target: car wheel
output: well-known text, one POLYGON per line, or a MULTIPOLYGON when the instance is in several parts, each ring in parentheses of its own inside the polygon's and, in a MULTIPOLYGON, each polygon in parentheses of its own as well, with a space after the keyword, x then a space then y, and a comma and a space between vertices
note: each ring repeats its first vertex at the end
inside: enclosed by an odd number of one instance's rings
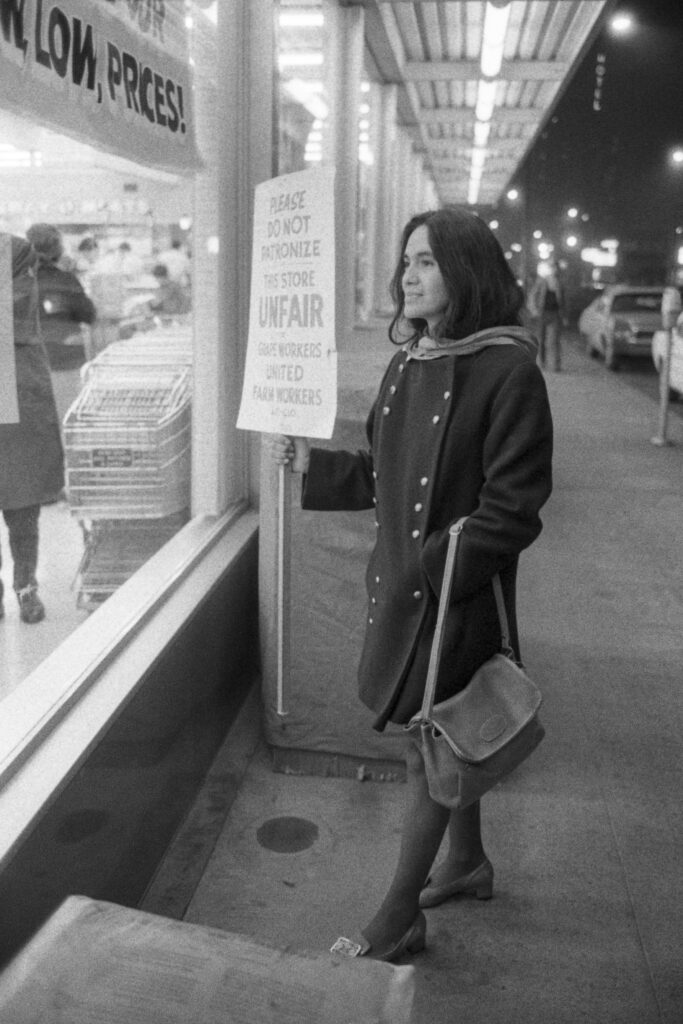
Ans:
POLYGON ((619 367, 619 360, 614 350, 614 343, 612 338, 608 337, 604 342, 605 362, 605 367, 614 372, 618 371, 619 367))

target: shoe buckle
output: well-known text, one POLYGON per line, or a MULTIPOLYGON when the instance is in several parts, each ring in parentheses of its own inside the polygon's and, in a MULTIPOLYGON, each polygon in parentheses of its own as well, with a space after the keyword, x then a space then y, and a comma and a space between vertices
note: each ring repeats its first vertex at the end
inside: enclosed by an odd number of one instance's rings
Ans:
POLYGON ((345 937, 339 936, 330 949, 330 953, 336 953, 348 957, 356 957, 360 955, 362 949, 362 945, 345 937))

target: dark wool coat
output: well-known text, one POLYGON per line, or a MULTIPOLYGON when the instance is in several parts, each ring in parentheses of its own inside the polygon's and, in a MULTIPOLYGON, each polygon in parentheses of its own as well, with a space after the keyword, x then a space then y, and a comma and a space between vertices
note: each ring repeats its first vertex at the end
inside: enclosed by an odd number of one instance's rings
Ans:
POLYGON ((0 509, 18 509, 56 500, 63 485, 63 454, 59 424, 47 355, 38 333, 37 308, 37 292, 35 280, 29 273, 31 248, 26 242, 12 237, 14 320, 14 347, 20 423, 14 424, 0 424, 0 509))
POLYGON ((51 263, 39 263, 36 273, 38 285, 40 328, 42 340, 46 347, 51 366, 57 369, 79 366, 84 360, 84 347, 80 340, 80 323, 92 324, 97 316, 93 302, 86 294, 80 282, 74 273, 63 270, 51 263), (64 345, 64 341, 70 337, 78 344, 64 345))
POLYGON ((449 355, 433 360, 413 359, 402 349, 390 362, 366 428, 372 449, 355 453, 313 448, 302 494, 303 508, 322 510, 376 509, 377 540, 365 574, 368 597, 366 633, 359 669, 359 692, 364 703, 376 713, 375 729, 382 730, 388 720, 404 724, 421 706, 450 526, 462 516, 469 516, 461 534, 436 696, 437 703, 462 689, 479 666, 500 648, 500 632, 491 580, 497 571, 501 574, 513 646, 520 655, 514 599, 518 556, 541 532, 539 511, 551 492, 552 423, 544 379, 532 358, 518 346, 491 346, 471 355, 449 355))

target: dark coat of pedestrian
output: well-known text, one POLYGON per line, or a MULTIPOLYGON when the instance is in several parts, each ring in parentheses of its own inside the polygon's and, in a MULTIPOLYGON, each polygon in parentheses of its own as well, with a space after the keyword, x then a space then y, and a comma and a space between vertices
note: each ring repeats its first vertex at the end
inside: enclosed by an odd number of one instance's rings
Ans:
POLYGON ((85 347, 81 338, 80 325, 94 323, 96 316, 96 308, 75 273, 62 268, 59 263, 64 251, 61 233, 55 226, 43 223, 31 225, 27 232, 27 238, 33 246, 38 258, 36 276, 38 285, 40 326, 42 339, 47 351, 51 367, 56 370, 67 369, 81 365, 85 358, 85 347))
POLYGON ((62 441, 47 355, 39 334, 37 282, 33 273, 36 257, 31 245, 23 239, 11 236, 14 344, 19 416, 19 423, 0 424, 0 506, 7 524, 14 566, 14 589, 18 594, 23 621, 37 621, 45 614, 37 594, 38 522, 40 505, 56 501, 64 485, 62 441))
MULTIPOLYGON (((464 688, 477 668, 502 647, 492 581, 500 573, 515 652, 519 655, 515 586, 519 554, 541 533, 540 510, 551 492, 552 422, 544 378, 536 362, 536 341, 520 324, 524 298, 493 233, 481 219, 466 209, 447 208, 415 216, 405 227, 391 288, 396 312, 388 334, 401 347, 388 366, 367 424, 368 450, 353 452, 311 448, 304 438, 275 437, 270 441, 274 459, 304 472, 302 502, 309 510, 375 509, 376 542, 368 564, 366 633, 359 668, 360 697, 374 711, 376 728, 406 723, 421 707, 451 524, 467 516, 460 540, 436 697, 439 702, 464 688)), ((407 802, 398 861, 388 892, 357 944, 341 939, 338 948, 388 961, 419 951, 425 944, 426 920, 422 910, 464 893, 488 899, 493 891, 493 867, 483 848, 479 802, 453 811, 430 798, 420 744, 407 740, 407 802), (438 866, 432 866, 447 829, 448 853, 438 866)))

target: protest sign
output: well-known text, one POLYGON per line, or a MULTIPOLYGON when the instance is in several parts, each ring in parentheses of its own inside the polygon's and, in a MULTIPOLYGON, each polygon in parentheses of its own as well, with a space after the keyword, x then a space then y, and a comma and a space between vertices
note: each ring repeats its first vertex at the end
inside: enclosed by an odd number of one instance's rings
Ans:
POLYGON ((13 324, 13 306, 11 260, 11 237, 6 234, 0 234, 0 423, 15 423, 19 421, 15 363, 13 324))
POLYGON ((257 187, 255 197, 249 331, 243 391, 237 426, 242 429, 328 439, 332 434, 336 412, 337 370, 335 331, 334 167, 322 166, 268 180, 257 187))

